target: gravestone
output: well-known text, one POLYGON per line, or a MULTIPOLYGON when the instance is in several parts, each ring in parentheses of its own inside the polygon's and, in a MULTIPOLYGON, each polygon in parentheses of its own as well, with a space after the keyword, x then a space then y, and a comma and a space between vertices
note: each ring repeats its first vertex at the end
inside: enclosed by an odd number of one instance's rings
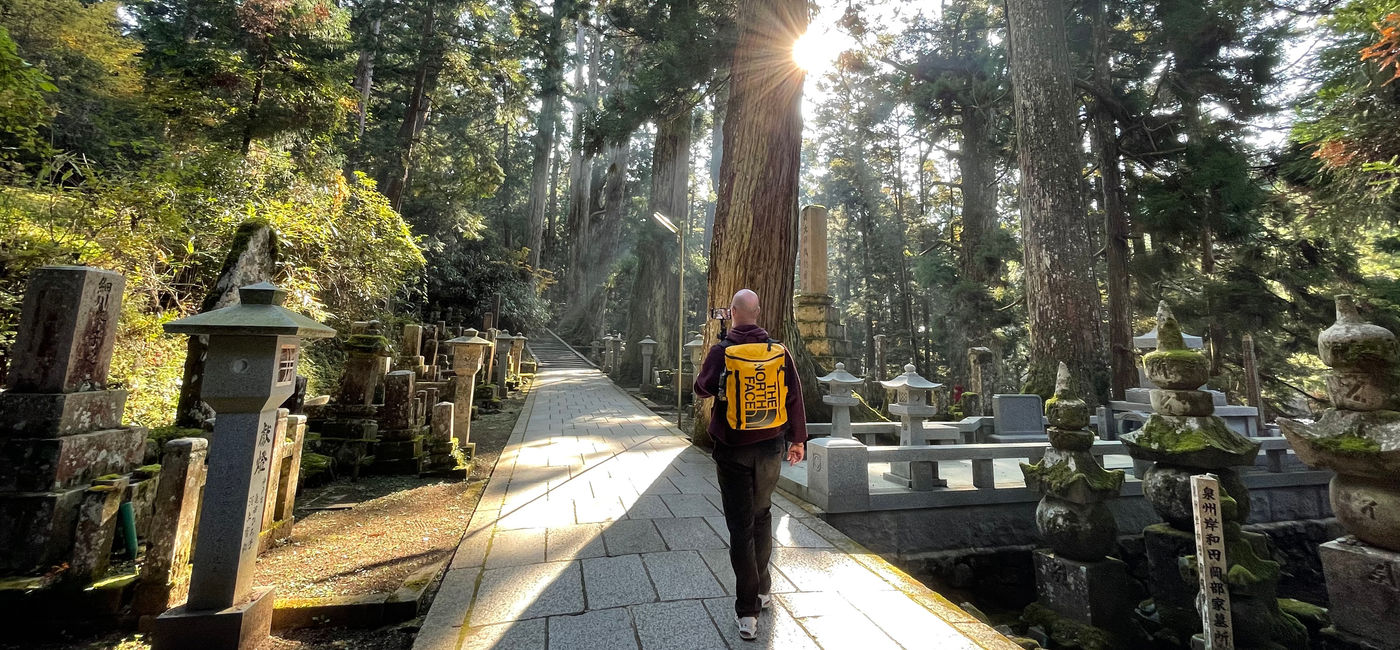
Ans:
MULTIPOLYGON (((503 400, 508 396, 508 383, 510 376, 512 350, 515 337, 506 332, 502 332, 496 335, 495 346, 495 384, 496 398, 503 400)), ((617 359, 615 352, 611 358, 617 359)))
POLYGON ((127 391, 106 388, 125 279, 117 273, 89 267, 44 267, 34 271, 24 298, 18 332, 10 357, 9 389, 0 395, 0 574, 19 575, 46 573, 51 567, 68 565, 71 571, 55 575, 80 582, 107 565, 93 545, 110 545, 109 505, 114 509, 125 496, 122 491, 102 490, 88 495, 93 480, 108 475, 126 475, 140 464, 145 450, 145 428, 121 425, 127 391), (74 553, 86 555, 76 565, 74 553))
POLYGON ((1025 394, 997 394, 992 397, 992 408, 994 420, 994 433, 987 437, 987 442, 998 443, 1038 442, 1048 440, 1043 418, 1044 408, 1040 396, 1025 394))
POLYGON ((453 351, 455 374, 453 381, 453 431, 461 446, 469 451, 469 458, 474 458, 475 443, 470 442, 470 431, 477 376, 482 370, 486 356, 490 354, 491 342, 478 336, 476 329, 467 329, 462 336, 447 342, 453 351))
POLYGON ((851 346, 840 323, 840 314, 828 289, 828 262, 827 207, 810 204, 802 209, 799 221, 798 279, 794 299, 794 320, 805 347, 820 367, 832 367, 835 363, 848 361, 851 354, 851 346))
POLYGON ((155 619, 154 650, 200 647, 216 650, 252 647, 268 635, 273 605, 272 588, 254 589, 252 582, 258 543, 265 511, 279 405, 293 392, 301 340, 335 335, 332 329, 280 306, 286 292, 266 282, 240 289, 240 304, 166 323, 167 333, 209 336, 209 352, 203 398, 217 413, 209 454, 208 478, 204 492, 187 604, 169 610, 155 619))
POLYGON ((1338 521, 1349 534, 1321 545, 1319 554, 1326 580, 1333 626, 1322 631, 1325 648, 1393 647, 1400 637, 1400 389, 1395 374, 1400 362, 1400 344, 1393 332, 1364 320, 1350 294, 1336 296, 1336 322, 1318 336, 1319 357, 1330 368, 1325 383, 1333 404, 1314 424, 1281 418, 1278 424, 1300 459, 1312 467, 1330 468, 1337 473, 1329 485, 1330 502, 1338 521))
POLYGON ((184 601, 188 593, 193 539, 197 520, 201 493, 205 482, 208 441, 202 438, 181 438, 167 442, 161 460, 162 474, 151 524, 152 532, 139 578, 134 607, 137 613, 144 615, 159 614, 184 601))
POLYGON ((652 364, 658 342, 654 340, 649 335, 639 342, 641 358, 642 358, 640 384, 644 392, 647 387, 654 385, 652 364))
POLYGON ((1213 472, 1220 480, 1220 523, 1231 579, 1229 583, 1235 644, 1244 647, 1307 647, 1307 630, 1297 619, 1279 609, 1276 595, 1282 568, 1266 554, 1268 542, 1261 534, 1242 531, 1240 524, 1248 518, 1249 495, 1235 467, 1253 467, 1260 445, 1231 430, 1215 413, 1211 395, 1198 389, 1208 378, 1209 362, 1200 352, 1189 349, 1166 302, 1160 303, 1157 316, 1158 350, 1143 357, 1144 368, 1154 387, 1151 396, 1153 412, 1141 429, 1120 437, 1135 461, 1153 463, 1142 475, 1143 496, 1165 522, 1144 528, 1144 542, 1148 563, 1148 584, 1159 621, 1183 643, 1202 631, 1202 620, 1196 606, 1199 588, 1192 573, 1182 571, 1183 562, 1190 563, 1195 557, 1194 512, 1191 503, 1191 476, 1213 472))
POLYGON ((373 449, 374 465, 377 472, 393 474, 417 474, 423 472, 426 459, 424 452, 424 442, 428 429, 421 398, 415 385, 417 376, 410 370, 398 370, 388 374, 385 383, 385 401, 380 410, 378 437, 373 449))
POLYGON ((1105 501, 1119 496, 1125 472, 1104 470, 1092 453, 1095 434, 1085 429, 1089 423, 1089 406, 1077 395, 1067 365, 1059 363, 1054 398, 1044 410, 1050 424, 1048 435, 1051 446, 1037 464, 1020 464, 1027 487, 1043 494, 1036 511, 1037 529, 1049 548, 1034 551, 1038 604, 1079 623, 1103 629, 1112 635, 1126 632, 1137 590, 1124 561, 1108 556, 1116 550, 1117 525, 1105 501))
POLYGON ((455 405, 451 402, 441 402, 433 405, 430 432, 427 441, 428 454, 426 472, 432 475, 454 478, 465 478, 470 470, 470 466, 460 447, 454 433, 454 415, 455 405))

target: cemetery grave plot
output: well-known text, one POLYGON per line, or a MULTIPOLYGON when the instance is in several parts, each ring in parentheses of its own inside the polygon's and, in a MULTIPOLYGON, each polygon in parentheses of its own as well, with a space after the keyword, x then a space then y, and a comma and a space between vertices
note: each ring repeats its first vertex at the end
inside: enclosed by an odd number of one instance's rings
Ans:
POLYGON ((299 502, 300 511, 289 542, 277 545, 258 558, 256 584, 277 585, 278 600, 378 594, 396 590, 415 572, 449 558, 466 528, 484 486, 513 427, 524 400, 506 399, 499 413, 481 415, 472 422, 472 436, 477 445, 477 462, 470 481, 451 483, 436 479, 395 476, 367 476, 356 482, 344 480, 303 492, 299 502))

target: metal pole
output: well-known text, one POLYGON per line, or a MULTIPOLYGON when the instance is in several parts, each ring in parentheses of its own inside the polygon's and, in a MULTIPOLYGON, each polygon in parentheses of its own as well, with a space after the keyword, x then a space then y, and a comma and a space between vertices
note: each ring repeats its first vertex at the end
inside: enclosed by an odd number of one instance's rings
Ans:
POLYGON ((688 226, 688 209, 686 216, 681 220, 683 224, 678 229, 679 244, 678 277, 678 310, 677 333, 677 363, 675 379, 676 383, 677 427, 684 434, 682 427, 683 405, 683 393, 684 389, 682 377, 685 327, 684 320, 684 281, 685 249, 685 231, 688 226))

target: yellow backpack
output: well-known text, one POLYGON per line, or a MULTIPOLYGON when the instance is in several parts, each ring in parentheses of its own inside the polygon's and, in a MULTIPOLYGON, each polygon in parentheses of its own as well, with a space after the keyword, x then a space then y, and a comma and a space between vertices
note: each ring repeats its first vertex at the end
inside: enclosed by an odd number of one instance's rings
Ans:
POLYGON ((722 372, 719 399, 725 403, 724 409, 729 427, 737 431, 768 429, 784 425, 787 421, 785 367, 786 349, 780 344, 771 340, 765 343, 736 344, 725 341, 723 345, 725 366, 722 372))

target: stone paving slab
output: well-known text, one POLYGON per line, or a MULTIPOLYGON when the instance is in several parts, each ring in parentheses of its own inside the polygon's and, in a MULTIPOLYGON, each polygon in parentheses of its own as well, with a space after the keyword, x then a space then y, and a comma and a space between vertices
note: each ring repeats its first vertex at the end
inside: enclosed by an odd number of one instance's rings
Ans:
POLYGON ((550 649, 821 648, 1016 648, 1014 644, 845 537, 807 508, 780 493, 774 495, 773 607, 762 614, 758 642, 740 642, 733 617, 733 578, 713 463, 705 453, 690 446, 673 426, 650 412, 597 371, 572 362, 551 366, 550 352, 537 350, 542 365, 520 416, 416 640, 415 650, 450 650, 488 648, 550 649))

